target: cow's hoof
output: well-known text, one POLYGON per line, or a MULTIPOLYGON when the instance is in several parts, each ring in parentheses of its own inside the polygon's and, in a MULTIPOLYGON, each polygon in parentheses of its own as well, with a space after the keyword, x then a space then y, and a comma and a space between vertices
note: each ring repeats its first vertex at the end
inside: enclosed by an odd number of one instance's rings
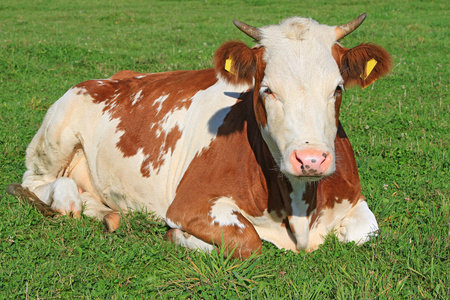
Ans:
POLYGON ((176 244, 178 244, 181 237, 182 238, 187 239, 191 237, 191 235, 190 234, 179 229, 178 229, 174 228, 176 229, 171 229, 165 234, 164 239, 166 241, 172 242, 176 244))
POLYGON ((104 216, 103 221, 104 226, 105 224, 105 229, 109 232, 111 233, 116 231, 118 229, 120 222, 120 218, 119 214, 112 212, 114 213, 110 213, 104 216))
POLYGON ((176 235, 175 230, 178 230, 176 229, 171 229, 165 234, 164 239, 165 241, 174 243, 176 239, 175 237, 176 235))

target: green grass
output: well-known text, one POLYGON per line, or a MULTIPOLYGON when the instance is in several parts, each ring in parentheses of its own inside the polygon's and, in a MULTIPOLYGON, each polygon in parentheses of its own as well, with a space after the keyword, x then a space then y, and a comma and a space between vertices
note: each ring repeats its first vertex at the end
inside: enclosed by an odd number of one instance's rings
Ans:
POLYGON ((223 299, 230 298, 282 299, 448 299, 450 295, 449 145, 450 141, 449 63, 449 24, 448 5, 443 1, 271 1, 267 0, 227 1, 22 1, 2 0, 0 7, 0 160, 0 298, 24 299, 75 298, 99 299, 158 298, 223 299), (48 107, 73 85, 88 79, 108 77, 120 70, 127 69, 143 72, 206 68, 211 66, 213 52, 223 41, 237 39, 251 42, 230 23, 234 18, 258 26, 275 23, 291 15, 307 16, 329 25, 347 22, 363 12, 368 12, 368 18, 360 28, 345 39, 344 44, 351 47, 367 40, 383 46, 393 55, 394 67, 390 75, 364 90, 352 88, 345 93, 341 111, 341 119, 354 147, 364 193, 379 222, 381 234, 362 247, 339 243, 331 236, 316 252, 296 254, 279 250, 271 244, 264 243, 262 256, 245 261, 230 261, 215 253, 208 255, 175 247, 162 239, 167 229, 163 224, 153 221, 150 214, 136 213, 127 215, 116 234, 104 233, 102 224, 92 219, 45 218, 29 206, 23 205, 3 191, 10 182, 21 182, 26 147, 37 130, 48 107))

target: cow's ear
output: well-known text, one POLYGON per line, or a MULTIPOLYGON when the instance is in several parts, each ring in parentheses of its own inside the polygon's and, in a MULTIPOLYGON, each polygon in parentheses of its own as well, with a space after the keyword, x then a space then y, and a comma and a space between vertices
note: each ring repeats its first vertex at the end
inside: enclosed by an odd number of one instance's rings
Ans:
POLYGON ((362 44, 350 49, 344 48, 339 46, 340 48, 333 49, 333 53, 338 62, 341 74, 344 80, 345 86, 349 86, 357 84, 364 88, 371 84, 380 77, 388 73, 392 65, 391 57, 382 47, 372 44, 362 44), (338 53, 336 56, 334 52, 338 53))
POLYGON ((220 75, 223 78, 234 84, 239 84, 243 83, 252 84, 255 75, 257 63, 257 57, 252 49, 242 42, 236 41, 231 41, 223 44, 216 52, 214 56, 216 73, 220 75))

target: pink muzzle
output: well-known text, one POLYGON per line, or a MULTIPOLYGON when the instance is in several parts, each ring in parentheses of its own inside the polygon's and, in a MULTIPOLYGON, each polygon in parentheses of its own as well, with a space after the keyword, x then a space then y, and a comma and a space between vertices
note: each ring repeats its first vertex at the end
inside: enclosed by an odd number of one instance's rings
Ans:
POLYGON ((294 174, 300 176, 322 176, 329 168, 332 162, 332 158, 329 152, 325 152, 316 150, 308 149, 310 150, 293 151, 290 157, 290 161, 292 165, 294 170, 294 174))

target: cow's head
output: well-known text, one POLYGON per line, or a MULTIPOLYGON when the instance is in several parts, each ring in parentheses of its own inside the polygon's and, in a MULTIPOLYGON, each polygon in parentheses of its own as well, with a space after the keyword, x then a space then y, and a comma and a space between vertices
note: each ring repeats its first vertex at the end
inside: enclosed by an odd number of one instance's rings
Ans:
POLYGON ((280 24, 256 28, 235 20, 235 25, 259 44, 252 49, 240 42, 227 42, 219 48, 215 56, 215 67, 220 78, 236 84, 247 83, 254 86, 253 106, 262 135, 281 171, 291 179, 309 180, 317 180, 334 172, 336 159, 334 148, 342 93, 346 85, 358 84, 364 87, 389 71, 391 63, 389 54, 379 46, 368 44, 363 44, 351 49, 343 48, 337 41, 356 29, 365 18, 365 14, 342 26, 322 25, 311 19, 295 17, 287 19, 280 24))

